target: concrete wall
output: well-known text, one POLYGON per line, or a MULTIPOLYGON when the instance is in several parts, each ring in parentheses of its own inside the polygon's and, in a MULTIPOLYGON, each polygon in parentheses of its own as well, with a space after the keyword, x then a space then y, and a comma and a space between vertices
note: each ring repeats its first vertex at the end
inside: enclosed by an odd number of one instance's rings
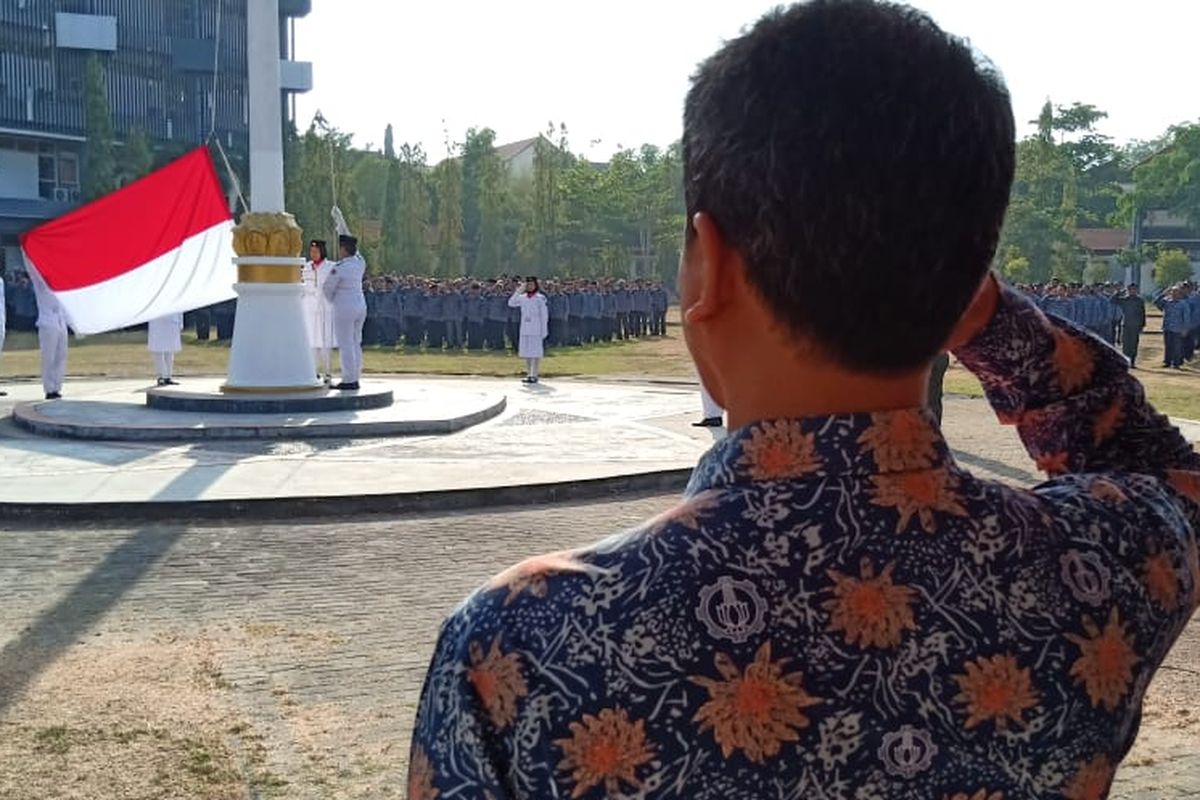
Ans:
POLYGON ((536 150, 536 146, 530 146, 513 158, 508 161, 508 168, 510 175, 516 178, 528 178, 533 176, 534 172, 534 165, 536 150))

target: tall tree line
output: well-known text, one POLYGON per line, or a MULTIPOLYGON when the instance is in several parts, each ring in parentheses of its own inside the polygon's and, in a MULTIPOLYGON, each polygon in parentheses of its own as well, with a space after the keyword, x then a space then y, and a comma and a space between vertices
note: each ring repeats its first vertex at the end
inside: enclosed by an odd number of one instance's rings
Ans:
MULTIPOLYGON (((1091 104, 1052 105, 1048 100, 1037 119, 1030 122, 1035 130, 1017 143, 1017 168, 1009 209, 997 256, 998 266, 1012 281, 1043 282, 1053 277, 1071 281, 1107 279, 1107 266, 1088 263, 1077 239, 1077 229, 1093 227, 1132 228, 1134 220, 1152 209, 1164 209, 1188 219, 1193 226, 1200 226, 1200 124, 1177 125, 1155 140, 1117 144, 1099 129, 1108 114, 1091 104)), ((1121 264, 1136 265, 1155 260, 1155 253, 1130 250, 1119 255, 1121 264)))
POLYGON ((355 149, 346 134, 315 124, 303 133, 291 131, 284 149, 288 207, 307 231, 326 231, 335 186, 339 204, 353 228, 357 222, 368 234, 359 240, 373 272, 450 276, 519 273, 628 276, 633 268, 640 274, 669 277, 676 266, 683 213, 678 145, 663 149, 648 145, 616 154, 608 164, 598 165, 571 153, 565 125, 551 124, 533 146, 533 169, 525 174, 514 170, 497 153, 495 132, 488 128, 469 128, 460 142, 448 142, 444 158, 432 165, 419 145, 395 143, 394 130, 388 125, 382 151, 355 149))

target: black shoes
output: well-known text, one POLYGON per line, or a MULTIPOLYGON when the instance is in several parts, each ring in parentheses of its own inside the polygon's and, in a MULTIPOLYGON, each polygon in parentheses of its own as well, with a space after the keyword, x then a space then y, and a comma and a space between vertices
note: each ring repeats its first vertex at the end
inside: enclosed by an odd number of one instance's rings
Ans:
POLYGON ((333 389, 341 391, 356 391, 360 389, 360 386, 358 382, 342 382, 332 386, 333 389))
POLYGON ((720 417, 708 417, 698 422, 692 423, 692 427, 707 427, 718 428, 723 427, 723 419, 720 417))
POLYGON ((45 400, 56 400, 61 399, 62 395, 58 392, 51 392, 45 394, 45 400))
POLYGON ((161 387, 164 386, 176 386, 180 384, 172 379, 168 378, 158 378, 157 381, 157 386, 161 387))
POLYGON ((539 378, 532 376, 528 376, 522 379, 522 383, 531 385, 539 383, 539 378))

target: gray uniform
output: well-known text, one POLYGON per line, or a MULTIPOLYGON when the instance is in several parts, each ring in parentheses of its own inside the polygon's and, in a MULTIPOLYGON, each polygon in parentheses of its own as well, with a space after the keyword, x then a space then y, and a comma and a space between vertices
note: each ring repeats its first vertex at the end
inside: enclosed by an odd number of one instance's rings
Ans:
POLYGON ((442 310, 446 326, 446 335, 448 346, 452 349, 462 349, 465 340, 464 331, 465 306, 463 296, 458 289, 452 289, 449 293, 442 296, 443 306, 442 310))

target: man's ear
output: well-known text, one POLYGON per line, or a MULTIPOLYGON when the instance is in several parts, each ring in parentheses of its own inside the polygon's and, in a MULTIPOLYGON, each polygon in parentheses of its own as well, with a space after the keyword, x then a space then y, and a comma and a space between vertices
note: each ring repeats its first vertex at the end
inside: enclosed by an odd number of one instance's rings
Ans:
POLYGON ((692 283, 694 301, 683 312, 689 323, 707 320, 716 315, 724 304, 727 296, 731 250, 724 240, 712 217, 704 212, 698 212, 692 217, 693 239, 690 245, 688 281, 692 283))

